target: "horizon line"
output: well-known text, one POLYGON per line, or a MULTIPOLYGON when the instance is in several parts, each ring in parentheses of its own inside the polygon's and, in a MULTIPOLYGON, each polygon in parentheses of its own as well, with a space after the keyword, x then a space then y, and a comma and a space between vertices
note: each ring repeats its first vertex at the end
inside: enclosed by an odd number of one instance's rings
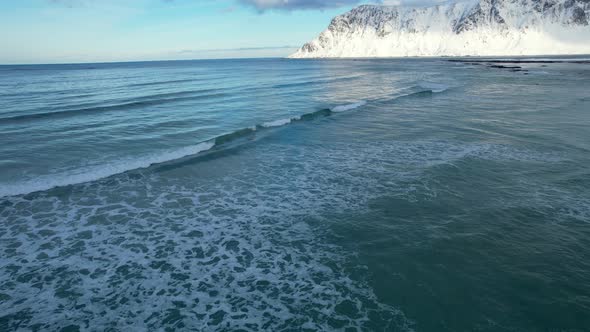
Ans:
POLYGON ((244 60, 267 59, 288 59, 288 56, 264 56, 262 57, 239 57, 217 58, 205 58, 183 59, 168 59, 146 60, 121 60, 107 61, 87 62, 83 61, 79 62, 61 62, 39 63, 0 63, 0 66, 28 66, 51 65, 70 65, 93 64, 105 64, 128 63, 135 63, 158 62, 193 61, 205 61, 228 60, 244 60))

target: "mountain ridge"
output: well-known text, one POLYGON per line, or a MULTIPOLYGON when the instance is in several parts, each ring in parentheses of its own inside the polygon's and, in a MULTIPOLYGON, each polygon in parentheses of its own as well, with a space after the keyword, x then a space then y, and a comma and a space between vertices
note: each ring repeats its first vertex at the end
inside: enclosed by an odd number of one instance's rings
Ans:
POLYGON ((590 54, 590 0, 476 0, 451 2, 428 7, 417 7, 370 5, 362 5, 334 18, 328 27, 318 37, 304 45, 290 57, 295 58, 338 57, 385 57, 408 56, 462 56, 584 54, 590 54))

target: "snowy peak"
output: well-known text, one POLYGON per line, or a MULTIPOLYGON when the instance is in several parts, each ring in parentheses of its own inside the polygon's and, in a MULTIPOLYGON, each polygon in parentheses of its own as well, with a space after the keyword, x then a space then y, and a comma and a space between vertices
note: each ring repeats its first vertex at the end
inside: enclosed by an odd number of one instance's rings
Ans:
POLYGON ((459 34, 466 31, 473 30, 481 26, 490 26, 500 30, 508 28, 508 26, 505 20, 500 13, 498 7, 497 0, 487 1, 489 0, 484 0, 480 2, 463 16, 456 20, 453 26, 453 32, 459 34))
POLYGON ((444 4, 422 8, 395 6, 363 5, 333 19, 328 28, 315 39, 302 47, 292 57, 368 57, 393 56, 492 55, 576 54, 590 54, 590 0, 479 0, 444 4))

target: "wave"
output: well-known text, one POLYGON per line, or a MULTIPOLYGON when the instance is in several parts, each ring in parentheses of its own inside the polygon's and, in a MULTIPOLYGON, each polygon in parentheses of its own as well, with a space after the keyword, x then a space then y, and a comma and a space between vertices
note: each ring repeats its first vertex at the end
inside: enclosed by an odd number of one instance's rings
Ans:
POLYGON ((206 79, 198 78, 194 78, 190 79, 180 79, 176 80, 160 81, 151 82, 137 83, 127 85, 127 86, 132 87, 153 86, 162 85, 166 85, 176 83, 196 82, 200 81, 204 81, 206 79))
POLYGON ((271 88, 289 88, 301 86, 315 85, 318 84, 332 83, 344 81, 348 81, 356 79, 361 77, 364 75, 354 75, 350 76, 331 78, 327 78, 313 79, 301 82, 295 82, 291 83, 279 84, 271 86, 271 88))
MULTIPOLYGON (((349 111, 363 106, 368 103, 364 100, 348 104, 322 109, 295 117, 280 119, 237 130, 193 145, 157 154, 152 154, 129 160, 129 159, 120 160, 106 165, 102 165, 81 169, 74 173, 54 174, 40 177, 23 183, 3 185, 0 189, 0 197, 21 195, 48 190, 54 188, 95 181, 134 170, 143 169, 159 164, 166 163, 207 152, 214 149, 220 149, 229 145, 252 137, 258 132, 287 125, 293 123, 311 121, 318 118, 330 116, 336 113, 349 111)), ((406 97, 415 96, 426 93, 432 93, 431 89, 396 97, 395 99, 406 97)))
MULTIPOLYGON (((366 105, 367 101, 359 101, 353 103, 322 109, 294 117, 276 120, 241 129, 206 140, 193 145, 155 154, 146 155, 132 159, 123 159, 104 165, 99 165, 82 169, 72 172, 40 176, 35 179, 15 184, 3 184, 0 188, 0 197, 23 195, 67 186, 95 181, 135 170, 145 169, 158 164, 163 164, 198 155, 211 151, 228 147, 252 138, 259 132, 295 123, 311 121, 319 118, 331 116, 335 113, 349 111, 366 105)), ((397 98, 413 96, 432 92, 427 90, 396 97, 397 98)))
POLYGON ((258 130, 257 126, 253 127, 250 127, 237 130, 233 132, 216 137, 213 141, 214 142, 213 147, 219 147, 225 144, 236 141, 236 140, 249 136, 258 130))
POLYGON ((95 181, 115 175, 138 169, 146 168, 152 165, 179 159, 205 151, 209 150, 214 146, 214 142, 204 142, 194 145, 158 154, 149 155, 138 158, 121 160, 104 165, 81 169, 73 173, 54 174, 45 176, 41 176, 36 179, 17 184, 5 184, 0 187, 0 197, 20 195, 47 190, 54 188, 95 181))
POLYGON ((437 87, 429 86, 427 84, 420 85, 411 86, 403 90, 409 92, 396 95, 395 96, 378 99, 377 101, 386 102, 390 102, 402 99, 417 97, 430 97, 434 94, 441 93, 448 90, 449 88, 445 86, 444 87, 437 87))
MULTIPOLYGON (((251 137, 257 132, 272 128, 286 125, 295 122, 310 121, 318 118, 332 115, 332 109, 321 109, 314 112, 291 118, 277 120, 234 131, 194 145, 156 154, 148 155, 133 159, 127 159, 116 161, 106 165, 101 165, 78 170, 74 173, 54 174, 40 177, 23 183, 3 185, 0 189, 0 197, 19 195, 48 190, 54 188, 95 181, 115 175, 134 170, 147 168, 153 165, 169 162, 196 155, 217 148, 222 148, 229 144, 251 137)), ((365 101, 352 104, 334 107, 333 109, 353 109, 365 104, 365 101)))
POLYGON ((366 103, 366 101, 360 101, 355 103, 344 105, 334 107, 330 110, 333 112, 343 112, 358 108, 365 105, 366 103))
POLYGON ((331 113, 342 112, 355 109, 360 107, 366 105, 366 101, 360 101, 353 103, 344 105, 336 106, 332 108, 328 109, 322 109, 315 112, 304 114, 300 116, 296 117, 280 119, 274 121, 266 122, 256 127, 260 128, 267 128, 278 127, 286 125, 292 123, 300 121, 308 121, 320 117, 333 115, 331 113))
MULTIPOLYGON (((0 118, 0 123, 6 123, 40 119, 52 117, 62 117, 73 116, 83 114, 87 115, 90 114, 111 111, 122 111, 144 107, 153 106, 172 102, 222 97, 228 95, 225 93, 220 93, 202 94, 183 97, 177 97, 179 93, 173 94, 164 94, 155 98, 150 99, 147 97, 139 98, 135 101, 111 105, 72 109, 57 111, 38 113, 18 115, 0 118)), ((209 90, 204 90, 201 92, 206 92, 209 90)))
POLYGON ((427 82, 419 82, 417 86, 419 88, 425 89, 427 91, 420 91, 422 92, 431 91, 429 92, 436 93, 440 93, 448 90, 450 87, 444 84, 439 83, 427 82))
POLYGON ((290 123, 297 118, 288 118, 286 119, 281 119, 264 123, 260 126, 267 128, 274 127, 279 127, 290 123))

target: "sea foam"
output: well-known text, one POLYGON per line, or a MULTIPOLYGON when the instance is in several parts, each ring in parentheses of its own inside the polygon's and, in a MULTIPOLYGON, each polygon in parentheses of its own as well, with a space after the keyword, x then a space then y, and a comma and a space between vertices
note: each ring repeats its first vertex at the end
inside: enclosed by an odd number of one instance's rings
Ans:
POLYGON ((268 128, 273 127, 278 127, 289 124, 290 123, 295 119, 296 120, 300 118, 298 117, 294 118, 290 118, 280 119, 273 121, 263 123, 261 126, 264 127, 268 128))
POLYGON ((343 105, 342 105, 331 108, 331 111, 336 112, 342 112, 347 111, 358 108, 362 106, 366 105, 366 101, 359 101, 354 103, 343 105))
POLYGON ((211 141, 206 141, 198 144, 177 149, 143 156, 132 159, 127 159, 115 161, 102 165, 78 169, 74 171, 47 175, 24 181, 20 183, 2 185, 0 188, 0 197, 18 195, 47 190, 58 187, 94 181, 132 170, 146 168, 152 165, 183 158, 192 155, 211 149, 216 144, 211 141))

